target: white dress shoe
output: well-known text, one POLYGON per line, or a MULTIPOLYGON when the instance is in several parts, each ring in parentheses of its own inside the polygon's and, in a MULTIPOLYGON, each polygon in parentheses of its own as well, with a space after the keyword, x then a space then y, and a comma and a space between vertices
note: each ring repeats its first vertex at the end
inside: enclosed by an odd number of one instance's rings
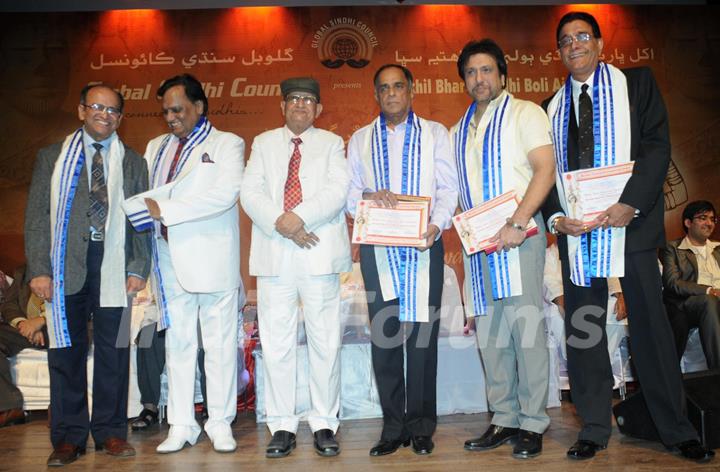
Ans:
POLYGON ((161 453, 170 453, 179 451, 184 448, 186 443, 191 446, 195 444, 200 433, 199 429, 196 430, 190 427, 184 426, 171 426, 168 436, 161 444, 156 447, 156 452, 161 453))
POLYGON ((236 450, 237 446, 236 442, 233 437, 231 429, 229 425, 218 425, 209 432, 206 428, 206 432, 210 438, 213 445, 214 450, 218 452, 232 452, 236 450))

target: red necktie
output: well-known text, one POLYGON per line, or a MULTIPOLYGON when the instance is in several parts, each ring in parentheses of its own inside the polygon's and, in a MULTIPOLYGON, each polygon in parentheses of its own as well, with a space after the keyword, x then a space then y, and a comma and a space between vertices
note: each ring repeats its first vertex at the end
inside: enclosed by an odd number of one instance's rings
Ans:
MULTIPOLYGON (((172 181, 178 162, 184 146, 188 139, 189 138, 185 137, 180 139, 176 150, 168 173, 166 179, 166 184, 172 181)), ((167 241, 168 238, 167 233, 167 228, 162 222, 160 228, 162 237, 167 241)))
POLYGON ((179 143, 175 152, 165 183, 168 183, 172 181, 179 159, 185 144, 189 138, 185 137, 179 139, 179 143))
POLYGON ((284 189, 284 210, 289 211, 293 209, 302 202, 302 190, 299 178, 299 169, 301 160, 301 156, 299 146, 302 142, 301 138, 297 137, 291 140, 294 145, 294 149, 288 165, 288 174, 284 189))

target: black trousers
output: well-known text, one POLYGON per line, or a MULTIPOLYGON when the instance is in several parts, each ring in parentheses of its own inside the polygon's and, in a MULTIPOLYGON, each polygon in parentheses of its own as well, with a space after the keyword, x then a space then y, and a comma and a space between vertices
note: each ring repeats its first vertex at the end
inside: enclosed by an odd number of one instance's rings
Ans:
MULTIPOLYGON (((671 330, 662 300, 662 287, 655 249, 625 254, 625 277, 620 279, 627 307, 629 328, 634 364, 650 414, 665 445, 672 445, 699 437, 686 416, 685 394, 671 330)), ((567 257, 562 257, 562 266, 565 301, 565 321, 569 375, 572 397, 583 423, 578 439, 589 440, 603 445, 607 444, 611 431, 611 412, 613 379, 607 348, 607 338, 605 333, 607 297, 606 279, 593 279, 589 288, 576 286, 571 283, 567 257)))
POLYGON ((158 334, 157 327, 157 323, 151 323, 140 330, 137 341, 136 362, 138 387, 141 395, 140 401, 143 405, 147 404, 151 404, 157 407, 160 399, 161 391, 161 375, 165 366, 165 342, 164 331, 158 334))
POLYGON ((121 320, 123 308, 99 308, 100 272, 103 256, 103 242, 90 242, 87 257, 87 276, 83 287, 79 292, 65 297, 67 321, 72 347, 48 350, 51 395, 51 440, 54 447, 63 441, 84 448, 90 431, 97 445, 110 437, 127 438, 127 406, 129 363, 129 337, 130 319, 121 320), (94 353, 92 421, 88 413, 87 384, 88 323, 91 313, 93 322, 92 330, 94 353), (122 347, 115 347, 119 339, 122 347))
POLYGON ((667 314, 673 331, 678 358, 682 358, 686 348, 690 329, 697 327, 699 331, 699 336, 706 359, 708 368, 712 370, 720 368, 720 299, 711 295, 703 294, 689 297, 678 307, 666 302, 667 314))
POLYGON ((20 334, 18 330, 7 324, 3 323, 0 326, 0 411, 11 409, 22 408, 23 404, 23 399, 22 394, 13 382, 10 370, 10 366, 8 358, 16 355, 24 349, 34 347, 25 337, 20 334))
POLYGON ((430 436, 434 433, 437 421, 436 402, 437 348, 440 308, 443 284, 444 254, 441 238, 430 249, 430 281, 429 294, 430 322, 425 323, 415 322, 401 323, 398 319, 399 300, 383 301, 377 270, 373 246, 361 246, 360 256, 361 268, 368 300, 368 306, 371 325, 372 363, 383 414, 383 430, 381 436, 382 440, 406 439, 412 436, 430 436))

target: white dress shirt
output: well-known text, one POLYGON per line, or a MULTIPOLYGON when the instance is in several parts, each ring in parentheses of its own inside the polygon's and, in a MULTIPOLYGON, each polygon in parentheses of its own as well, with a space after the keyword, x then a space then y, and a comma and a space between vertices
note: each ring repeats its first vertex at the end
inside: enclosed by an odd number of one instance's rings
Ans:
MULTIPOLYGON (((442 124, 431 121, 427 121, 431 126, 423 131, 429 131, 433 134, 434 142, 434 162, 435 184, 431 194, 426 196, 431 197, 430 223, 438 227, 442 231, 450 227, 452 218, 458 203, 458 182, 455 162, 451 154, 448 130, 442 124)), ((357 202, 362 199, 363 193, 375 187, 371 175, 365 175, 362 152, 367 139, 367 133, 372 133, 373 128, 372 124, 355 132, 349 142, 347 155, 349 168, 351 176, 350 189, 347 201, 347 211, 354 215, 357 202)), ((402 157, 406 126, 405 121, 392 129, 388 126, 387 131, 390 183, 390 190, 394 193, 401 193, 402 183, 402 157)))

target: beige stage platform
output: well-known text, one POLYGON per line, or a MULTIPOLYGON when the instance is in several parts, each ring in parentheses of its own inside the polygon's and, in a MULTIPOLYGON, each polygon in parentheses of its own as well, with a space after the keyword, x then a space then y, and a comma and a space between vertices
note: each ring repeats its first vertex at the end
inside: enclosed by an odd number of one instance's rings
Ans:
MULTIPOLYGON (((313 472, 318 471, 368 471, 375 470, 420 471, 479 471, 500 470, 516 472, 527 471, 689 471, 693 470, 716 471, 720 469, 720 461, 697 465, 668 453, 662 445, 622 437, 615 428, 608 450, 599 453, 595 460, 579 463, 565 459, 565 451, 574 441, 578 424, 571 404, 563 403, 562 407, 550 409, 552 424, 544 439, 544 453, 536 459, 521 461, 510 457, 510 445, 486 452, 469 452, 462 449, 464 440, 481 433, 489 422, 489 414, 441 416, 435 437, 436 449, 430 456, 416 456, 409 447, 389 456, 374 458, 368 457, 368 450, 379 436, 381 423, 379 419, 343 421, 339 437, 343 453, 333 458, 322 458, 313 451, 311 434, 306 424, 301 424, 297 448, 289 457, 282 459, 265 459, 264 448, 269 437, 265 426, 256 424, 254 416, 240 414, 233 430, 239 447, 235 453, 219 454, 214 451, 205 434, 194 447, 169 455, 155 454, 155 446, 165 438, 167 425, 144 433, 130 433, 129 440, 136 447, 138 456, 130 458, 114 458, 94 451, 90 440, 86 456, 61 470, 73 471, 84 470, 121 472, 138 470, 154 472, 169 471, 256 471, 260 470, 313 472)), ((27 471, 46 470, 45 462, 51 450, 45 416, 35 413, 28 424, 0 429, 0 471, 27 471)))

